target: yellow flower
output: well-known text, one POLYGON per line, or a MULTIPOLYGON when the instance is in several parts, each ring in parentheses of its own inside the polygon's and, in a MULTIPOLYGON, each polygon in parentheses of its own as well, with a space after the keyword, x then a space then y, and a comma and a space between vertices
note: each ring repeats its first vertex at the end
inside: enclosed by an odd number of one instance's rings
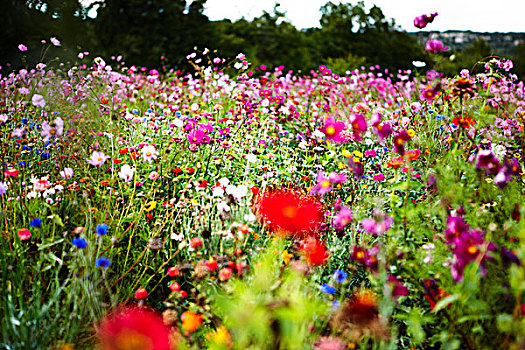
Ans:
POLYGON ((145 212, 149 212, 155 209, 157 204, 157 202, 155 201, 149 201, 151 202, 147 203, 145 208, 144 209, 145 212))
POLYGON ((347 150, 343 150, 342 153, 343 156, 347 158, 351 156, 351 153, 347 150))
POLYGON ((344 169, 346 166, 344 163, 340 162, 338 164, 338 168, 340 169, 344 169))
POLYGON ((410 136, 408 137, 413 137, 415 134, 415 130, 413 129, 409 129, 407 132, 407 134, 410 136))
POLYGON ((294 257, 294 255, 290 253, 286 250, 284 250, 282 254, 282 259, 283 257, 284 262, 286 265, 289 264, 290 260, 294 257))
POLYGON ((217 345, 224 345, 228 347, 229 348, 233 345, 231 339, 230 335, 226 327, 222 325, 216 330, 217 331, 208 334, 207 337, 209 341, 217 345))
POLYGON ((363 153, 361 151, 357 150, 356 149, 353 153, 354 156, 358 158, 363 158, 363 153))

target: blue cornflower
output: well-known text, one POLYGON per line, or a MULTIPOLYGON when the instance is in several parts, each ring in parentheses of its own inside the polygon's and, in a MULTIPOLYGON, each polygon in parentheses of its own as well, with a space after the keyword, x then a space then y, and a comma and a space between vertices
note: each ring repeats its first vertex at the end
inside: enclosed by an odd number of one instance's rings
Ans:
POLYGON ((321 292, 331 295, 334 295, 336 292, 336 288, 327 284, 322 284, 320 290, 321 288, 321 292))
POLYGON ((430 109, 428 111, 429 114, 433 114, 434 112, 434 110, 430 109))
POLYGON ((108 229, 108 225, 104 224, 99 224, 98 226, 97 224, 96 231, 97 235, 107 235, 108 229))
POLYGON ((42 158, 45 159, 49 159, 51 156, 49 152, 43 152, 41 155, 42 158))
POLYGON ((97 268, 101 268, 99 267, 106 269, 111 265, 111 261, 107 258, 103 256, 101 256, 95 261, 95 265, 97 268))
POLYGON ((28 120, 28 119, 24 117, 25 118, 21 118, 23 119, 21 120, 23 124, 27 124, 28 120))
POLYGON ((334 312, 338 310, 341 304, 339 300, 334 300, 332 303, 332 311, 334 311, 334 312))
POLYGON ((342 283, 347 279, 348 275, 348 274, 341 270, 337 269, 334 273, 333 276, 334 280, 338 283, 342 283))
POLYGON ((88 245, 86 240, 82 238, 75 238, 72 240, 72 244, 77 247, 77 248, 82 249, 86 248, 87 246, 88 245))
POLYGON ((447 117, 444 115, 436 115, 435 118, 439 120, 444 119, 447 117))
POLYGON ((34 219, 30 221, 30 225, 33 227, 40 228, 42 224, 42 223, 41 219, 37 217, 37 218, 34 219))
POLYGON ((20 168, 24 168, 27 167, 28 163, 24 161, 19 162, 18 164, 20 168))

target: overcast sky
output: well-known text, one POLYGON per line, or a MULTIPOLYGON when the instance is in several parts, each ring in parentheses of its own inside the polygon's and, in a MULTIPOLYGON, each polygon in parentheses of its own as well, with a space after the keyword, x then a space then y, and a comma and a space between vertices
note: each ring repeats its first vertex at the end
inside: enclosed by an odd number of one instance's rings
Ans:
MULTIPOLYGON (((525 32, 525 0, 500 0, 496 1, 480 0, 364 0, 365 4, 370 7, 373 3, 381 8, 387 18, 394 18, 397 24, 407 31, 414 31, 418 30, 413 25, 413 18, 419 15, 438 12, 438 17, 424 29, 441 31, 450 30, 469 30, 481 32, 525 32)), ((205 13, 212 21, 227 18, 234 20, 244 17, 248 19, 258 16, 265 10, 271 12, 276 1, 272 0, 207 0, 205 13)), ((281 11, 286 12, 286 16, 297 28, 306 28, 319 26, 320 13, 319 8, 329 0, 279 0, 281 11)), ((331 0, 335 3, 342 2, 337 0, 331 0)), ((358 1, 349 1, 354 4, 358 1)))

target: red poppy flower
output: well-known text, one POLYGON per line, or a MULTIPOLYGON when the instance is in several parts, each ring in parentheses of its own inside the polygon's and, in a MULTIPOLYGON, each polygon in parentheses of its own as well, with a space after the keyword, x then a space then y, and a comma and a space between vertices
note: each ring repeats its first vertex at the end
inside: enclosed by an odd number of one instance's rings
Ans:
POLYGON ((162 317, 150 310, 141 308, 125 308, 110 315, 101 322, 98 332, 98 336, 103 350, 116 350, 133 349, 156 350, 169 350, 173 348, 170 336, 170 330, 163 322, 162 317))
POLYGON ((293 235, 311 233, 315 232, 323 222, 323 207, 321 203, 313 197, 300 194, 293 190, 279 189, 266 191, 255 203, 255 210, 259 216, 268 226, 270 230, 289 235, 293 235))

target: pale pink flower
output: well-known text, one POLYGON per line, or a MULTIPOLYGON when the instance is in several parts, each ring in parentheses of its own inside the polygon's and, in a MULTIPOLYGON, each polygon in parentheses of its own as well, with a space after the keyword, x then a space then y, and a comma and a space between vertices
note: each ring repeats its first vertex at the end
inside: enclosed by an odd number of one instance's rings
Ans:
POLYGON ((74 173, 73 169, 71 168, 64 168, 60 173, 60 174, 64 179, 68 179, 72 177, 74 173))
POLYGON ((104 162, 110 157, 106 156, 103 152, 98 151, 94 151, 91 156, 91 158, 87 160, 92 166, 100 166, 104 164, 104 162))
POLYGON ((55 122, 51 125, 46 121, 45 120, 42 124, 42 129, 41 136, 44 137, 44 141, 48 141, 51 137, 58 137, 62 136, 63 132, 63 127, 64 123, 62 119, 58 117, 53 121, 55 122))
POLYGON ((55 37, 51 37, 50 40, 53 45, 58 47, 62 45, 61 44, 59 40, 55 37))
POLYGON ((150 173, 148 178, 153 181, 157 180, 160 177, 158 172, 154 171, 153 171, 150 173))
POLYGON ((45 178, 40 178, 42 179, 32 181, 33 183, 33 185, 34 191, 39 192, 43 192, 50 188, 53 185, 48 181, 47 177, 43 177, 45 178))
POLYGON ((142 148, 142 152, 143 160, 149 162, 150 164, 153 160, 157 158, 157 157, 160 153, 157 151, 153 145, 148 145, 142 148))
POLYGON ((36 94, 35 93, 32 97, 32 103, 34 106, 43 108, 45 105, 45 101, 42 95, 36 94))
POLYGON ((19 44, 18 47, 19 50, 23 52, 27 51, 27 46, 26 46, 23 44, 19 44))
POLYGON ((131 167, 127 164, 126 164, 122 166, 120 171, 118 174, 120 178, 121 178, 128 183, 131 181, 132 181, 134 175, 135 169, 131 167))

